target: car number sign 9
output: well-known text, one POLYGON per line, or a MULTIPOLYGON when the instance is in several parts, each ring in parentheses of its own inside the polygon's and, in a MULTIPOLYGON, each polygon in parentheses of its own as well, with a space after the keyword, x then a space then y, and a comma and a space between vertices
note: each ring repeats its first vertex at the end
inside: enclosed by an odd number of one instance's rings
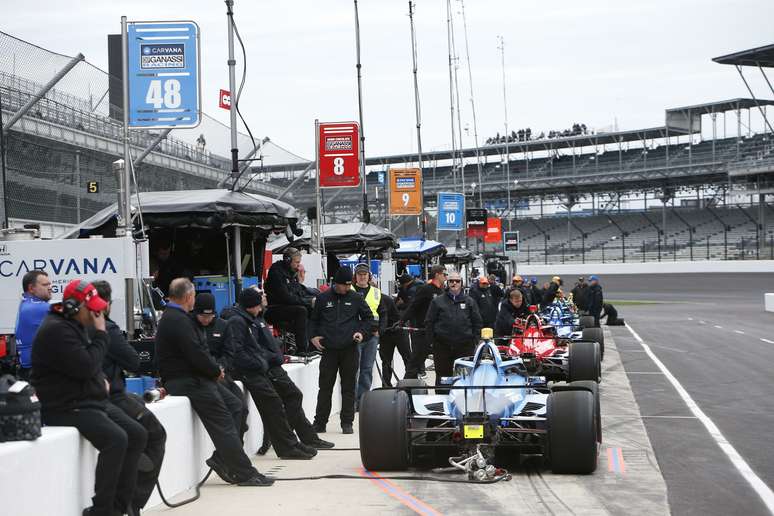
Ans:
POLYGON ((359 125, 355 122, 345 122, 343 123, 320 123, 318 138, 318 155, 319 185, 322 188, 355 187, 360 186, 359 141, 359 125))
POLYGON ((420 215, 422 212, 422 178, 420 168, 396 169, 391 168, 389 171, 390 181, 390 215, 420 215))

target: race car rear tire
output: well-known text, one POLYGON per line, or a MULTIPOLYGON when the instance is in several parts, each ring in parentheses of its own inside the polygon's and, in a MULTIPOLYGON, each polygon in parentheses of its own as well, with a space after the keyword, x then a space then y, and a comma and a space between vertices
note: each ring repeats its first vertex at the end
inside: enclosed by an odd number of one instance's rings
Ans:
POLYGON ((408 394, 413 395, 424 395, 428 394, 427 388, 427 384, 424 380, 418 379, 404 379, 397 382, 397 387, 424 387, 424 389, 413 389, 410 391, 404 391, 408 394))
POLYGON ((571 387, 577 387, 587 389, 591 391, 594 397, 595 413, 595 419, 597 434, 597 442, 601 444, 602 442, 602 432, 601 411, 601 407, 599 390, 599 386, 597 382, 589 381, 576 381, 571 383, 571 387))
POLYGON ((595 342, 579 341, 581 342, 571 342, 569 345, 568 368, 568 381, 573 382, 586 380, 596 382, 600 381, 601 377, 601 357, 599 345, 595 342))
POLYGON ((579 324, 581 328, 591 328, 595 327, 595 320, 593 316, 581 316, 579 320, 579 324))
POLYGON ((359 421, 359 436, 361 460, 363 465, 367 470, 376 471, 405 470, 409 464, 407 420, 409 404, 407 392, 390 389, 381 389, 366 392, 360 402, 359 421))
POLYGON ((585 341, 593 341, 599 343, 600 353, 601 359, 604 359, 604 333, 602 328, 596 327, 590 328, 584 328, 582 331, 582 339, 585 341))
POLYGON ((595 471, 597 466, 598 448, 594 396, 592 392, 584 389, 554 392, 549 395, 548 402, 548 452, 550 459, 550 468, 555 473, 578 474, 589 474, 595 471))

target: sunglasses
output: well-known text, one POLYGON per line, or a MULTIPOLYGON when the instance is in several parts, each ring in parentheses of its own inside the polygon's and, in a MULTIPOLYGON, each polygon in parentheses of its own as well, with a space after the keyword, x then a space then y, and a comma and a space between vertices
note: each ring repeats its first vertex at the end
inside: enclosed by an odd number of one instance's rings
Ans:
POLYGON ((457 279, 450 279, 449 278, 448 283, 461 283, 461 280, 457 279))

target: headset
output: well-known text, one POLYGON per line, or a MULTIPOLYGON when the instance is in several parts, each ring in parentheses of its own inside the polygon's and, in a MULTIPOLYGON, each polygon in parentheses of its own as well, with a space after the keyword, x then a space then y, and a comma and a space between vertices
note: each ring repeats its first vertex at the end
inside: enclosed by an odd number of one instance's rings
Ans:
MULTIPOLYGON (((71 318, 75 316, 80 311, 81 307, 81 302, 74 298, 66 298, 61 302, 63 316, 67 318, 71 318)), ((84 292, 90 284, 84 280, 80 280, 76 288, 76 292, 84 292)))
POLYGON ((284 250, 283 255, 283 261, 287 264, 291 263, 294 256, 300 256, 300 251, 293 247, 289 247, 284 250))

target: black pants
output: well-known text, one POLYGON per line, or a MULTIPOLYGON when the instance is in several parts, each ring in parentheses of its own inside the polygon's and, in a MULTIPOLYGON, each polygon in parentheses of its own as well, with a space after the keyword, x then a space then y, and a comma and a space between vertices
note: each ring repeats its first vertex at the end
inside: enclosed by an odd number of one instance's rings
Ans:
POLYGON ((429 346, 423 329, 417 332, 411 332, 410 337, 410 343, 411 347, 410 356, 406 369, 406 373, 404 378, 411 379, 416 379, 420 371, 424 371, 424 364, 430 352, 429 346))
POLYGON ((409 346, 408 337, 402 330, 397 332, 389 332, 380 337, 379 353, 382 363, 383 370, 382 383, 383 387, 392 387, 393 366, 392 368, 394 354, 396 347, 403 360, 404 366, 408 367, 411 354, 409 346))
POLYGON ((164 385, 168 392, 172 395, 188 397, 194 410, 201 420, 216 449, 212 457, 220 461, 239 482, 254 476, 257 472, 244 452, 238 431, 242 415, 242 401, 231 393, 224 383, 198 377, 189 378, 178 378, 166 381, 164 385))
POLYGON ((153 491, 161 469, 165 452, 166 432, 162 424, 151 411, 147 409, 144 402, 138 397, 124 392, 111 394, 110 402, 143 426, 147 433, 147 442, 144 452, 153 464, 153 469, 148 471, 138 471, 136 487, 131 503, 136 513, 145 506, 153 491))
POLYGON ((131 418, 119 408, 105 401, 100 408, 86 408, 63 411, 43 411, 42 416, 43 424, 50 426, 74 426, 99 452, 95 475, 95 493, 92 499, 94 515, 112 515, 115 511, 126 512, 134 494, 138 471, 137 467, 140 456, 146 446, 147 433, 141 424, 131 418))
POLYGON ((458 358, 474 355, 475 346, 472 342, 462 343, 452 343, 444 339, 436 338, 434 342, 433 351, 433 357, 435 368, 436 385, 440 385, 441 378, 453 376, 454 368, 454 361, 458 358))
POLYGON ((31 368, 29 368, 19 367, 16 375, 19 381, 20 380, 30 382, 31 368))
POLYGON ((238 429, 241 441, 244 442, 244 435, 248 428, 247 422, 249 411, 246 401, 244 392, 230 375, 227 373, 224 379, 221 383, 236 397, 242 402, 242 407, 240 423, 238 429))
POLYGON ((357 346, 353 345, 343 349, 335 349, 325 348, 320 361, 319 388, 316 408, 315 423, 321 425, 327 424, 331 410, 331 401, 333 389, 338 373, 341 377, 341 388, 342 404, 340 416, 342 424, 352 424, 354 420, 355 398, 355 390, 359 365, 359 354, 357 346))
POLYGON ((287 330, 295 336, 296 346, 299 352, 306 352, 309 348, 309 344, 307 336, 307 320, 308 316, 306 308, 300 305, 274 305, 267 308, 266 319, 270 324, 275 325, 287 330))

